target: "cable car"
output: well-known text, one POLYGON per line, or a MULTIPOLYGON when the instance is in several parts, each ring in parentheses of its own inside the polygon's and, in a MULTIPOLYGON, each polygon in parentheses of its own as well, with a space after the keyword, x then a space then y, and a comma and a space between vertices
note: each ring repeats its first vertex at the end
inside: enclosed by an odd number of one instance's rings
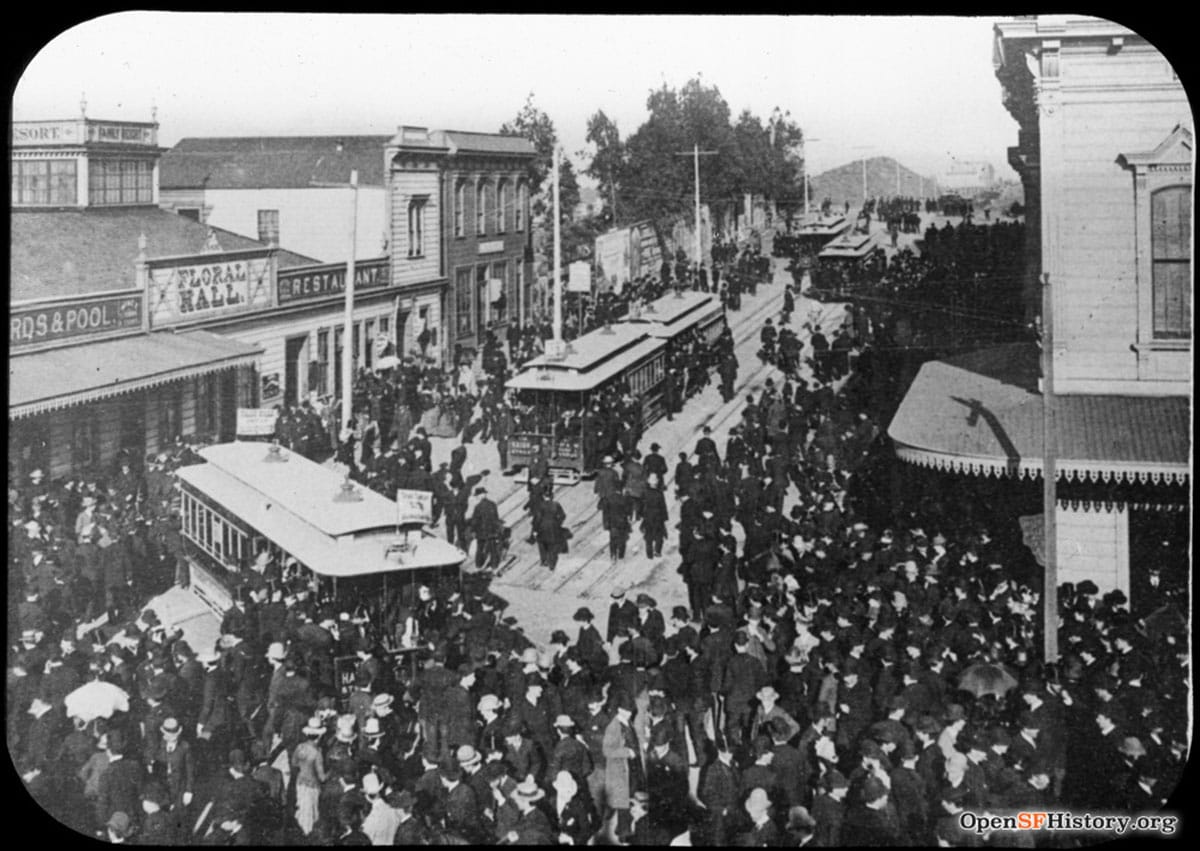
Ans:
POLYGON ((543 447, 556 480, 574 483, 592 471, 584 452, 583 414, 598 396, 625 389, 637 400, 642 429, 663 415, 662 386, 666 373, 667 340, 653 335, 648 324, 624 322, 590 332, 570 342, 564 357, 556 358, 543 354, 529 361, 505 386, 516 392, 517 418, 509 443, 509 464, 526 469, 543 447))
POLYGON ((693 331, 698 331, 705 346, 710 348, 714 346, 727 326, 725 311, 720 299, 716 294, 683 290, 676 295, 669 294, 638 308, 623 319, 621 323, 644 327, 653 336, 668 341, 667 352, 671 353, 689 339, 693 331))
POLYGON ((812 297, 818 299, 844 296, 858 284, 871 266, 884 260, 886 256, 883 248, 877 244, 873 235, 852 232, 844 234, 828 244, 818 255, 816 267, 812 271, 813 286, 808 294, 812 297))
POLYGON ((206 463, 180 468, 182 529, 191 590, 219 616, 229 609, 239 594, 263 580, 252 574, 251 564, 265 552, 281 569, 280 585, 300 578, 319 601, 335 602, 342 611, 358 610, 376 624, 394 621, 393 615, 415 595, 419 586, 461 585, 460 568, 467 554, 425 529, 426 519, 374 491, 354 485, 337 472, 280 447, 259 442, 232 442, 203 448, 199 452, 206 463))

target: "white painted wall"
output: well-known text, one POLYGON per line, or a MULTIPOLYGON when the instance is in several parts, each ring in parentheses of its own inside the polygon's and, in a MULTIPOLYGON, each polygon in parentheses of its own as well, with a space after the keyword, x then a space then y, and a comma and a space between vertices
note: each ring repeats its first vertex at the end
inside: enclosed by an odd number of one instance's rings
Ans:
MULTIPOLYGON (((204 196, 208 211, 208 223, 254 239, 258 238, 258 210, 279 209, 280 247, 328 263, 346 261, 349 248, 351 221, 350 189, 346 187, 292 189, 207 189, 204 196)), ((374 258, 384 254, 383 241, 388 230, 385 189, 381 186, 360 186, 357 193, 357 219, 356 254, 358 258, 374 258)))
POLYGON ((1128 596, 1130 591, 1129 570, 1129 532, 1128 511, 1124 506, 1108 511, 1102 508, 1088 510, 1068 508, 1059 503, 1056 515, 1057 529, 1057 566, 1060 583, 1069 582, 1077 584, 1085 579, 1091 579, 1103 593, 1116 588, 1121 590, 1128 596))

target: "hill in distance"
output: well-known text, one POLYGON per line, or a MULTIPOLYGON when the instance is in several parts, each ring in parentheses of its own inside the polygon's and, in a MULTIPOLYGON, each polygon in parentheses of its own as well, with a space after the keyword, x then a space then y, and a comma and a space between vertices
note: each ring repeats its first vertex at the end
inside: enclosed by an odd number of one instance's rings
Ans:
MULTIPOLYGON (((921 194, 922 180, 924 187, 923 197, 936 197, 936 181, 932 178, 920 175, 898 163, 892 157, 875 157, 866 159, 866 180, 868 197, 891 197, 897 194, 897 167, 900 173, 900 196, 916 196, 921 194)), ((856 160, 810 178, 810 192, 814 203, 819 204, 828 196, 836 206, 848 200, 853 207, 862 203, 863 171, 862 160, 856 160)))

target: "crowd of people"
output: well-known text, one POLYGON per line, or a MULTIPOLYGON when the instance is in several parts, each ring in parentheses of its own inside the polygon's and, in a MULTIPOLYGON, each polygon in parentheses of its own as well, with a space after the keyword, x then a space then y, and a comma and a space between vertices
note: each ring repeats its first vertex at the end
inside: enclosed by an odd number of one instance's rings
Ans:
MULTIPOLYGON (((1041 663, 1040 575, 1007 516, 982 526, 953 505, 941 513, 866 511, 858 482, 884 425, 858 372, 804 379, 794 370, 748 395, 723 448, 708 429, 672 464, 635 432, 606 444, 594 488, 607 527, 640 520, 650 554, 674 537, 688 604, 663 612, 650 594, 613 590, 609 612, 576 609, 577 635, 518 624, 484 583, 421 587, 399 623, 325 598, 298 580, 237 597, 213 647, 193 647, 138 604, 141 574, 167 584, 177 576, 178 548, 139 545, 160 511, 177 530, 169 468, 197 460, 189 450, 149 460, 143 477, 127 464, 94 483, 9 482, 10 610, 16 612, 7 676, 8 744, 30 796, 57 820, 84 834, 143 844, 636 844, 1034 846, 1044 836, 967 831, 958 815, 1054 809, 1135 813, 1160 808, 1180 778, 1188 748, 1189 649, 1186 611, 1164 618, 1159 605, 1185 600, 1187 590, 1164 578, 1157 600, 1130 600, 1086 582, 1060 588, 1062 658, 1041 663), (128 703, 90 712, 71 699, 82 685, 110 694, 103 684, 120 687, 128 703), (389 639, 400 627, 410 636, 401 651, 389 639), (108 624, 80 631, 103 610, 108 624)), ((463 479, 459 490, 480 487, 455 459, 435 473, 423 425, 403 431, 406 404, 387 409, 365 375, 357 406, 375 422, 369 458, 358 441, 355 474, 463 479)), ((849 312, 845 332, 868 354, 875 343, 870 317, 849 312)), ((503 415, 471 431, 475 413, 456 422, 464 441, 504 431, 503 415)), ((415 366, 390 383, 395 399, 408 399, 415 366)), ((549 510, 533 536, 565 518, 549 510)))

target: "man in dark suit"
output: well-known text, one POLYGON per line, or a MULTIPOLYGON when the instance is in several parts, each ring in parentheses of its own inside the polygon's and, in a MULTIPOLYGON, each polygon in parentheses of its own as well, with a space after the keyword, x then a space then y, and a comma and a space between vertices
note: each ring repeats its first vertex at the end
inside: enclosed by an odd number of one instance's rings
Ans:
POLYGON ((665 635, 665 621, 661 612, 656 607, 658 603, 649 595, 641 592, 636 599, 637 613, 636 625, 640 634, 656 646, 660 648, 665 635))
POLYGON ((160 726, 161 737, 154 752, 151 770, 159 783, 165 784, 165 790, 168 796, 168 804, 179 813, 192 802, 194 790, 195 768, 190 743, 181 739, 182 726, 178 720, 172 717, 166 719, 160 726))
POLYGON ((650 447, 650 452, 644 458, 642 464, 644 472, 648 479, 651 474, 656 474, 658 477, 658 485, 661 490, 665 485, 665 481, 668 471, 668 467, 666 461, 660 453, 661 446, 657 443, 652 443, 650 447))
POLYGON ((594 617, 591 611, 586 607, 582 607, 574 614, 573 619, 580 623, 579 634, 574 646, 582 663, 594 674, 601 674, 608 665, 608 655, 602 638, 593 623, 594 617))
POLYGON ((474 494, 480 498, 473 511, 470 523, 476 540, 476 548, 475 563, 477 568, 495 569, 499 566, 500 556, 500 542, 502 527, 496 504, 487 497, 486 488, 477 487, 474 494))
POLYGON ((123 729, 112 729, 105 734, 105 744, 109 759, 109 768, 100 776, 98 797, 96 804, 98 821, 102 824, 107 822, 115 812, 123 812, 135 819, 142 811, 140 803, 140 792, 144 777, 141 764, 135 759, 126 756, 128 745, 123 729))
POLYGON ((610 593, 611 601, 607 630, 607 640, 610 644, 624 627, 636 622, 638 614, 636 605, 625 598, 624 590, 617 589, 610 593))
POLYGON ((610 558, 613 563, 625 557, 627 544, 631 527, 631 503, 621 490, 617 490, 607 499, 607 520, 605 524, 610 536, 609 545, 610 558))
POLYGON ((593 488, 598 501, 598 507, 602 514, 604 530, 609 530, 611 517, 610 504, 614 496, 620 493, 622 487, 621 479, 612 456, 603 456, 603 466, 597 472, 593 488))

